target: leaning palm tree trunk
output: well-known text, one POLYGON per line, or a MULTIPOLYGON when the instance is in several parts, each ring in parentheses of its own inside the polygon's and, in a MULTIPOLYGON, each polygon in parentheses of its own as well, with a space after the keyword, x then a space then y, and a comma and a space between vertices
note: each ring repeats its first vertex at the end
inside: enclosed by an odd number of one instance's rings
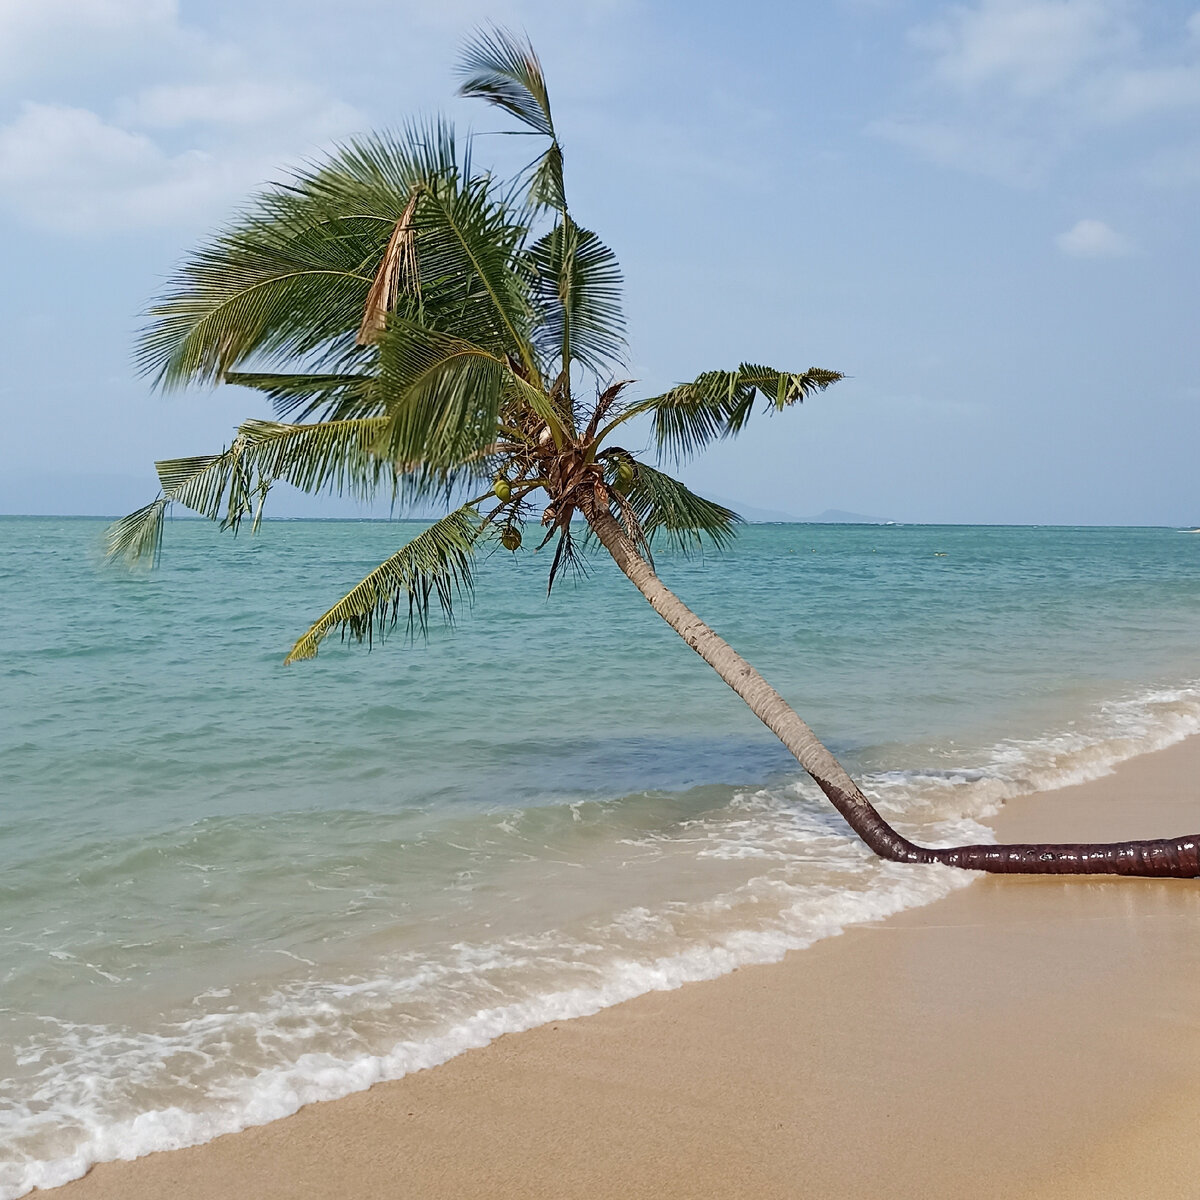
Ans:
POLYGON ((1056 844, 971 845, 941 849, 918 846, 899 834, 885 820, 825 746, 764 677, 666 587, 609 511, 597 508, 586 514, 593 532, 625 574, 673 630, 745 701, 755 715, 781 740, 859 837, 880 857, 898 862, 935 863, 995 873, 1050 874, 1105 874, 1191 878, 1200 875, 1200 835, 1168 839, 1098 844, 1056 844))

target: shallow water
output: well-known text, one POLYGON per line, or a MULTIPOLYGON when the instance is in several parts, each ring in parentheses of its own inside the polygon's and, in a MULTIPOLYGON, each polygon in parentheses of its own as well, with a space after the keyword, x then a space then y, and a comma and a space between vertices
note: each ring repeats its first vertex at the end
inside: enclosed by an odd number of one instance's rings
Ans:
MULTIPOLYGON (((929 901, 970 878, 944 869, 882 865, 859 847, 765 730, 606 562, 545 598, 545 557, 496 555, 482 564, 475 608, 419 646, 397 638, 371 652, 330 642, 315 663, 281 666, 291 638, 419 525, 280 521, 235 540, 198 521, 172 524, 160 572, 132 577, 98 562, 102 522, 49 518, 0 521, 0 1080, 0 1200, 74 1177, 94 1161, 196 1142, 428 1064, 511 1031, 781 955, 856 922, 929 901)), ((662 555, 661 574, 780 688, 907 832, 933 842, 990 837, 981 823, 1005 796, 1098 775, 1122 758, 1200 730, 1200 540, 1165 530, 752 526, 728 553, 690 562, 662 555)))

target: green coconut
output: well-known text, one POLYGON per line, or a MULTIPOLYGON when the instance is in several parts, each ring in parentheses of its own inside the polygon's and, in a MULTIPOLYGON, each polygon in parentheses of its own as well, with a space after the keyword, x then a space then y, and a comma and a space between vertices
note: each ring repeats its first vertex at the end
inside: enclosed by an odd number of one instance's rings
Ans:
POLYGON ((493 491, 496 497, 503 503, 507 503, 511 497, 512 493, 512 488, 510 482, 505 478, 501 476, 496 479, 493 486, 493 491))
POLYGON ((513 526, 509 526, 504 529, 501 535, 501 545, 507 550, 515 552, 522 545, 522 536, 520 530, 513 526))

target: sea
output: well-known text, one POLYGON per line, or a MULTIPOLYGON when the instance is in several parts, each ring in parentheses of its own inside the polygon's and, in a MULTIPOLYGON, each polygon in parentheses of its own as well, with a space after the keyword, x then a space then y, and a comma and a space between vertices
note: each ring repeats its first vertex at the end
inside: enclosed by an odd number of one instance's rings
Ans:
MULTIPOLYGON (((274 521, 235 538, 202 521, 171 521, 159 570, 135 573, 103 562, 101 520, 5 517, 0 533, 0 1200, 70 1180, 96 1162, 200 1143, 446 1060, 496 1037, 762 962, 970 885, 973 876, 947 868, 881 863, 859 844, 785 751, 607 560, 595 558, 547 594, 548 554, 486 553, 451 628, 435 620, 426 639, 396 635, 370 648, 329 638, 316 661, 284 666, 290 643, 333 601, 422 527, 406 522, 274 521)), ((662 578, 772 681, 907 835, 934 844, 994 839, 987 822, 1009 796, 1062 788, 1200 730, 1200 538, 1165 528, 748 525, 727 551, 690 558, 659 551, 662 578)))

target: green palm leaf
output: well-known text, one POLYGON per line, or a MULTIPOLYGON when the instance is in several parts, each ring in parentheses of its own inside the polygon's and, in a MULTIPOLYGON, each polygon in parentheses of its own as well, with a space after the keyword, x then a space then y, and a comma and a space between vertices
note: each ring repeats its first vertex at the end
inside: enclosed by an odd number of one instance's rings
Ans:
POLYGON ((219 454, 158 461, 155 465, 164 497, 168 502, 177 502, 209 519, 221 522, 223 528, 238 530, 242 519, 254 511, 254 470, 246 455, 247 439, 239 434, 224 451, 219 454))
POLYGON ((558 355, 560 370, 567 365, 561 361, 564 354, 598 373, 619 363, 625 351, 624 320, 621 301, 622 275, 615 255, 595 234, 566 219, 532 245, 528 255, 534 279, 533 292, 538 324, 533 343, 547 361, 558 355))
POLYGON ((563 170, 563 156, 561 146, 554 140, 543 155, 535 161, 529 174, 528 201, 531 209, 548 208, 565 213, 567 208, 563 170))
POLYGON ((130 566, 145 562, 155 566, 160 555, 163 523, 166 510, 172 502, 179 502, 211 519, 221 521, 224 527, 236 529, 243 517, 252 511, 252 476, 243 461, 245 439, 239 436, 220 454, 161 461, 155 464, 162 490, 161 495, 149 504, 109 526, 106 532, 106 557, 124 559, 130 566))
POLYGON ((242 217, 185 262, 169 285, 166 295, 150 309, 151 320, 140 336, 137 353, 140 368, 167 386, 215 382, 249 359, 281 360, 347 355, 362 320, 364 304, 389 239, 415 188, 458 179, 464 167, 447 124, 409 125, 401 134, 381 134, 340 147, 322 166, 298 172, 286 183, 269 187, 255 197, 242 217))
POLYGON ((161 496, 149 504, 110 525, 106 531, 106 558, 122 558, 128 565, 156 565, 161 551, 164 517, 169 500, 161 496))
POLYGON ((434 477, 443 477, 463 466, 494 441, 511 371, 508 361, 458 337, 401 320, 393 321, 380 342, 380 376, 377 389, 389 419, 380 445, 394 462, 422 465, 434 477))
POLYGON ((331 222, 349 233, 342 223, 362 219, 383 225, 381 246, 386 241, 416 188, 444 180, 472 177, 469 144, 460 147, 453 125, 442 117, 423 121, 410 121, 397 130, 379 132, 341 144, 321 164, 298 170, 288 184, 265 193, 264 202, 288 221, 314 227, 331 222))
MULTIPOLYGON (((313 354, 357 327, 371 279, 369 256, 360 245, 350 244, 332 229, 288 231, 266 225, 256 228, 250 221, 201 250, 181 270, 167 296, 150 310, 152 322, 141 334, 137 355, 139 367, 165 385, 216 382, 237 365, 255 355, 270 359, 313 354)), ((377 238, 381 254, 387 236, 377 238)))
POLYGON ((526 231, 497 193, 491 181, 483 178, 458 186, 442 183, 422 196, 414 217, 415 235, 421 293, 419 311, 409 314, 427 326, 446 329, 488 350, 513 354, 532 376, 538 373, 531 341, 532 321, 528 281, 518 267, 517 252, 526 231))
POLYGON ((742 520, 735 512, 690 491, 684 484, 665 473, 638 463, 633 482, 624 490, 646 538, 651 543, 657 535, 663 536, 672 547, 687 553, 702 548, 705 536, 718 548, 724 547, 734 536, 736 525, 742 520))
POLYGON ((776 411, 799 402, 845 377, 839 372, 814 368, 802 373, 792 373, 754 364, 742 364, 737 370, 706 372, 694 380, 632 406, 613 422, 614 426, 642 413, 652 413, 657 445, 681 459, 697 452, 712 441, 735 435, 743 428, 751 415, 756 397, 762 395, 776 411))
POLYGON ((530 166, 528 178, 528 198, 531 208, 548 207, 565 213, 567 208, 563 176, 563 154, 555 134, 543 68, 530 43, 499 27, 491 27, 478 31, 466 47, 459 65, 463 79, 459 95, 482 99, 510 113, 531 131, 551 138, 551 146, 530 166))
POLYGON ((308 424, 288 424, 258 420, 245 421, 239 428, 239 437, 244 440, 243 466, 257 478, 259 490, 263 492, 277 481, 284 481, 306 492, 314 493, 327 489, 361 499, 370 499, 385 481, 395 482, 396 473, 389 459, 375 453, 388 424, 386 416, 365 419, 331 420, 308 424))
POLYGON ((508 112, 533 131, 554 138, 554 130, 545 78, 541 64, 530 43, 501 28, 492 26, 478 31, 465 46, 458 68, 462 79, 460 95, 482 99, 508 112))
POLYGON ((374 495, 385 478, 395 485, 396 475, 389 461, 373 453, 387 424, 386 417, 295 425, 256 420, 244 422, 230 446, 219 454, 158 461, 155 466, 163 493, 155 501, 113 524, 107 532, 107 557, 121 557, 131 565, 142 561, 157 562, 161 548, 162 526, 166 508, 176 502, 236 532, 244 518, 253 514, 256 528, 269 487, 282 480, 311 493, 326 488, 364 498, 374 495))
POLYGON ((295 644, 284 662, 289 663, 316 656, 321 641, 335 628, 358 641, 373 642, 396 624, 402 607, 407 606, 408 630, 426 630, 432 605, 435 600, 448 620, 452 617, 455 598, 472 590, 472 556, 482 528, 477 514, 469 507, 460 508, 438 521, 381 564, 315 622, 295 644))
POLYGON ((374 375, 359 373, 322 374, 318 373, 295 374, 230 372, 225 377, 225 382, 258 390, 267 395, 277 416, 292 416, 299 422, 318 414, 324 419, 333 420, 374 415, 379 409, 372 395, 374 375))

